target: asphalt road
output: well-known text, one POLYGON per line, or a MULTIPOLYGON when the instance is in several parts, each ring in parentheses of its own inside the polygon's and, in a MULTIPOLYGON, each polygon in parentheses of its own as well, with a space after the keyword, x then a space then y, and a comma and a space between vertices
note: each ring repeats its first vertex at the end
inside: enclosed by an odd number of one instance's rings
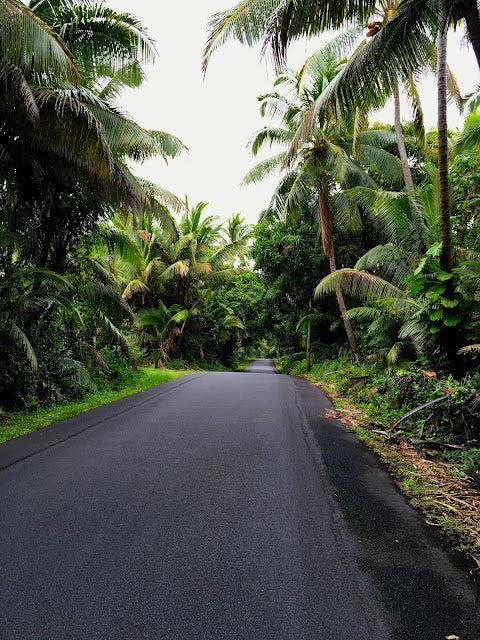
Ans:
POLYGON ((465 640, 480 639, 479 596, 477 588, 438 535, 406 502, 376 458, 339 423, 321 417, 329 404, 320 391, 302 379, 277 375, 272 361, 254 361, 245 373, 211 373, 190 375, 0 445, 0 639, 70 639, 242 640, 443 640, 451 634, 465 640))

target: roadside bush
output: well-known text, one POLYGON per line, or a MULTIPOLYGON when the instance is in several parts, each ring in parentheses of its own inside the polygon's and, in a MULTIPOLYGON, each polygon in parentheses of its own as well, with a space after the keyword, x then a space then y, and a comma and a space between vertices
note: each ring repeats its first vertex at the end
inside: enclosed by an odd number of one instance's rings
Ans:
POLYGON ((107 347, 103 347, 101 352, 107 366, 107 368, 103 368, 95 375, 95 381, 101 389, 108 390, 118 390, 124 387, 134 384, 137 378, 137 372, 131 356, 128 354, 117 345, 107 347))

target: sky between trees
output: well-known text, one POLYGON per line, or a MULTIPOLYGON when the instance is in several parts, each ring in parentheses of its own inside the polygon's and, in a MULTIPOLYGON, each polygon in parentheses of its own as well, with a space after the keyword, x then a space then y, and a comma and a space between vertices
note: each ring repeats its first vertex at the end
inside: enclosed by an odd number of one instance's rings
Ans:
MULTIPOLYGON (((206 37, 207 18, 213 13, 232 7, 235 0, 206 0, 159 4, 150 0, 136 0, 133 6, 130 0, 109 0, 108 5, 118 11, 131 12, 144 21, 157 44, 159 56, 155 65, 147 69, 147 80, 139 90, 125 92, 120 98, 120 105, 140 124, 148 128, 164 130, 179 136, 190 149, 190 155, 173 160, 167 168, 161 158, 151 159, 136 169, 136 173, 154 181, 182 197, 187 193, 190 202, 205 201, 210 203, 208 211, 225 219, 238 211, 251 223, 255 223, 260 211, 267 206, 276 182, 275 178, 255 186, 240 187, 241 179, 255 163, 269 155, 269 150, 253 159, 246 146, 253 133, 264 125, 257 106, 256 97, 271 90, 276 75, 266 61, 260 59, 259 48, 249 48, 230 41, 214 55, 204 81, 201 71, 201 54, 206 37)), ((459 31, 449 37, 449 63, 458 80, 462 93, 470 92, 480 80, 473 53, 462 41, 462 35, 459 31)), ((436 88, 431 78, 423 82, 422 101, 428 128, 436 124, 436 88)), ((295 69, 326 39, 297 43, 289 52, 289 65, 295 69)), ((393 107, 390 103, 385 109, 371 116, 371 121, 393 122, 393 107)), ((453 107, 449 109, 449 127, 461 126, 462 119, 453 107)), ((402 117, 408 119, 410 114, 405 104, 402 117)))

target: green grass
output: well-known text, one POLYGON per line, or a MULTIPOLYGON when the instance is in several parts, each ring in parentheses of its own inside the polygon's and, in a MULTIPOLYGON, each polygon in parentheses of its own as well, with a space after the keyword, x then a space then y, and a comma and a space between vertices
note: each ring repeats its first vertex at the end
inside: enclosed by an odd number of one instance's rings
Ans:
POLYGON ((248 359, 244 359, 238 362, 236 368, 233 370, 237 372, 244 371, 250 363, 251 359, 247 358, 248 359))
POLYGON ((182 370, 156 369, 152 367, 140 367, 136 383, 117 391, 106 391, 90 394, 82 401, 71 402, 58 406, 42 408, 27 412, 17 412, 6 415, 0 417, 0 443, 46 426, 54 422, 68 418, 83 412, 144 390, 184 375, 188 371, 182 370))

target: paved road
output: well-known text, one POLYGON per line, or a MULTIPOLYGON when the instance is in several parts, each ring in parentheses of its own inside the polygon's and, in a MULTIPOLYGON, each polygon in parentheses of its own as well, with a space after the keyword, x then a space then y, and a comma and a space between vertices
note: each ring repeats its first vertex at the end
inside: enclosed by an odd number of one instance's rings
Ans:
POLYGON ((320 391, 301 379, 276 374, 272 362, 254 361, 245 373, 194 374, 103 407, 0 446, 0 635, 1 639, 72 640, 112 639, 203 640, 439 640, 454 634, 462 640, 480 639, 477 589, 417 513, 408 506, 372 454, 337 422, 320 417, 329 404, 320 391))

